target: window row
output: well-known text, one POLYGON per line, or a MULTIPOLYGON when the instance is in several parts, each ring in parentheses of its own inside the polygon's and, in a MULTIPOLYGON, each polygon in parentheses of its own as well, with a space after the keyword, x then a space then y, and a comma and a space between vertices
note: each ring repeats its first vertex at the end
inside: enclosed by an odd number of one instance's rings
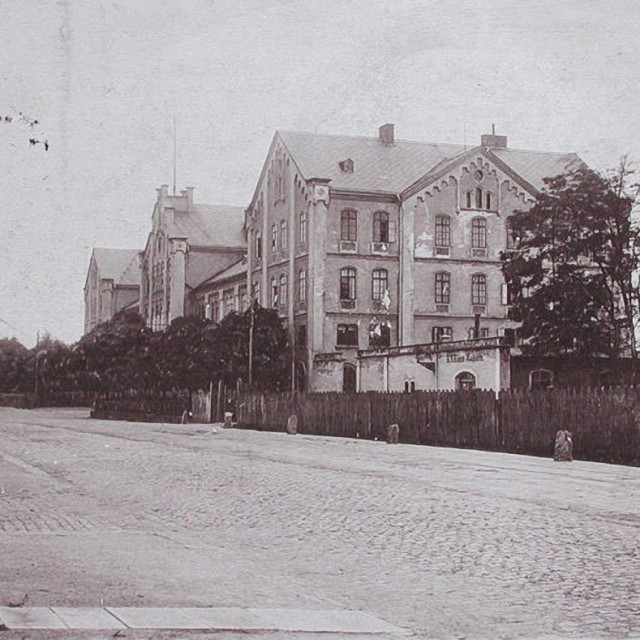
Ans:
POLYGON ((473 208, 480 209, 492 210, 494 204, 492 191, 485 191, 480 187, 476 187, 474 191, 470 190, 466 191, 466 208, 469 209, 473 208))
MULTIPOLYGON (((438 248, 446 248, 451 247, 451 217, 447 215, 441 214, 435 217, 435 246, 438 248)), ((487 249, 487 222, 485 218, 477 217, 471 220, 471 246, 475 249, 487 249)), ((506 249, 514 249, 517 243, 517 238, 512 228, 511 219, 507 217, 506 222, 506 249)))
MULTIPOLYGON (((447 272, 437 272, 434 277, 434 301, 436 305, 449 305, 451 300, 451 275, 447 272)), ((485 306, 487 303, 487 277, 483 274, 474 274, 471 278, 471 303, 475 306, 485 306)), ((507 284, 503 283, 501 286, 501 304, 506 305, 510 304, 509 290, 507 284)))
POLYGON ((234 289, 228 289, 223 291, 222 297, 215 293, 208 296, 204 309, 204 313, 205 317, 219 323, 225 316, 234 311, 240 312, 245 311, 249 308, 249 297, 245 286, 236 293, 234 289))
MULTIPOLYGON (((353 267, 346 267, 340 270, 340 280, 339 285, 340 295, 340 299, 344 301, 355 301, 357 297, 357 270, 353 267)), ((374 269, 371 278, 371 296, 372 300, 385 303, 389 297, 389 278, 387 269, 374 269)))
MULTIPOLYGON (((396 242, 396 221, 390 220, 388 212, 383 211, 379 211, 374 213, 372 224, 372 232, 373 242, 390 243, 396 242)), ((340 237, 341 241, 348 242, 356 242, 358 238, 358 212, 353 209, 346 209, 341 212, 340 237)))
MULTIPOLYGON (((286 274, 282 274, 278 277, 272 276, 270 283, 269 298, 268 302, 270 307, 275 307, 287 305, 289 300, 289 279, 286 274)), ((300 303, 305 303, 307 299, 307 273, 306 269, 301 269, 298 273, 297 287, 296 292, 296 300, 300 303)), ((252 287, 252 299, 260 303, 261 297, 261 290, 259 281, 255 281, 252 287)))
MULTIPOLYGON (((288 251, 289 239, 288 221, 282 220, 279 224, 274 223, 271 228, 271 237, 270 242, 271 252, 275 253, 279 250, 284 251, 288 251)), ((307 243, 308 232, 307 215, 306 209, 299 213, 299 238, 300 244, 304 247, 307 243)), ((254 254, 256 259, 261 259, 263 251, 262 246, 262 235, 260 231, 256 231, 254 235, 254 254)))
MULTIPOLYGON (((389 347, 391 344, 391 328, 389 323, 372 321, 369 327, 368 337, 369 341, 369 348, 389 347)), ((351 323, 349 324, 337 324, 336 345, 340 347, 344 347, 359 348, 359 324, 351 323)))

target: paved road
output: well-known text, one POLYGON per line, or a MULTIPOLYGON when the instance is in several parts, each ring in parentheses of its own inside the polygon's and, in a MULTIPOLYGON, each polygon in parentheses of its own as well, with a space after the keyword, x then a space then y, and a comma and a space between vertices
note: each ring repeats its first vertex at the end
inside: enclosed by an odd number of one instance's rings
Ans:
POLYGON ((142 425, 88 420, 83 410, 0 411, 0 606, 18 603, 28 594, 28 606, 157 606, 280 607, 363 610, 427 638, 537 637, 551 634, 592 637, 640 637, 640 469, 581 462, 555 464, 550 460, 478 452, 233 430, 212 433, 208 425, 142 425))

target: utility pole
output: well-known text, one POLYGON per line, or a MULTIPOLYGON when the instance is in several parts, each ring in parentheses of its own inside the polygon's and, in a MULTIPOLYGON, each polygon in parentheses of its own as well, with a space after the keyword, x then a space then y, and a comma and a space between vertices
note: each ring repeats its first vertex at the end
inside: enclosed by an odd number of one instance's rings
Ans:
POLYGON ((249 389, 251 390, 253 386, 253 349, 254 327, 254 301, 251 301, 250 308, 250 322, 249 333, 248 374, 248 379, 249 389))
POLYGON ((35 363, 34 372, 35 376, 34 385, 34 391, 37 398, 38 395, 38 356, 39 350, 38 352, 40 338, 39 335, 39 329, 37 332, 37 340, 35 350, 35 363))

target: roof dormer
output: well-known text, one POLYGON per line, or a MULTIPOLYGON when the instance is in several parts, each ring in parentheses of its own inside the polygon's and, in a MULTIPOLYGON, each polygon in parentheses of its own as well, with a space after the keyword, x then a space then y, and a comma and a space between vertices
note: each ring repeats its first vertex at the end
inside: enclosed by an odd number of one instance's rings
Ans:
POLYGON ((339 162, 339 166, 342 172, 347 173, 353 173, 354 171, 354 163, 353 159, 349 158, 346 159, 339 162))

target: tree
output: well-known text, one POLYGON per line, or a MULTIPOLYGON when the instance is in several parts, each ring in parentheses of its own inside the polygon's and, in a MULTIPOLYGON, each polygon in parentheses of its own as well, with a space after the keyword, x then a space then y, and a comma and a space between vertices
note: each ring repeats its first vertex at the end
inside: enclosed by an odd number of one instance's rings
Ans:
POLYGON ((624 158, 617 170, 609 175, 602 175, 584 166, 569 173, 545 180, 545 188, 528 211, 519 211, 512 217, 510 227, 516 249, 504 251, 502 270, 509 287, 512 319, 522 323, 520 331, 524 353, 558 355, 568 353, 586 356, 606 355, 614 358, 626 353, 635 356, 635 324, 638 314, 638 301, 633 279, 639 265, 637 242, 638 232, 631 215, 638 193, 630 183, 631 172, 624 158))
POLYGON ((160 386, 164 389, 176 388, 193 390, 200 389, 207 389, 212 379, 220 376, 223 370, 223 366, 220 356, 220 346, 215 324, 211 320, 197 317, 178 317, 163 332, 154 335, 152 350, 160 386))
POLYGON ((254 386, 267 390, 277 390, 286 388, 288 377, 290 372, 289 351, 287 347, 287 334, 282 323, 274 309, 266 309, 255 304, 243 313, 231 312, 221 321, 216 330, 220 347, 220 356, 222 367, 222 375, 228 384, 234 384, 239 378, 248 383, 249 379, 249 351, 250 333, 253 332, 252 366, 254 386))
POLYGON ((29 350, 16 339, 1 338, 0 341, 0 392, 4 393, 23 392, 34 391, 34 382, 32 360, 29 350))
POLYGON ((150 357, 152 337, 152 332, 146 327, 143 319, 137 313, 128 313, 98 325, 88 334, 82 337, 73 350, 80 361, 82 383, 80 388, 92 390, 108 389, 113 390, 147 386, 156 382, 156 375, 153 361, 150 357))

